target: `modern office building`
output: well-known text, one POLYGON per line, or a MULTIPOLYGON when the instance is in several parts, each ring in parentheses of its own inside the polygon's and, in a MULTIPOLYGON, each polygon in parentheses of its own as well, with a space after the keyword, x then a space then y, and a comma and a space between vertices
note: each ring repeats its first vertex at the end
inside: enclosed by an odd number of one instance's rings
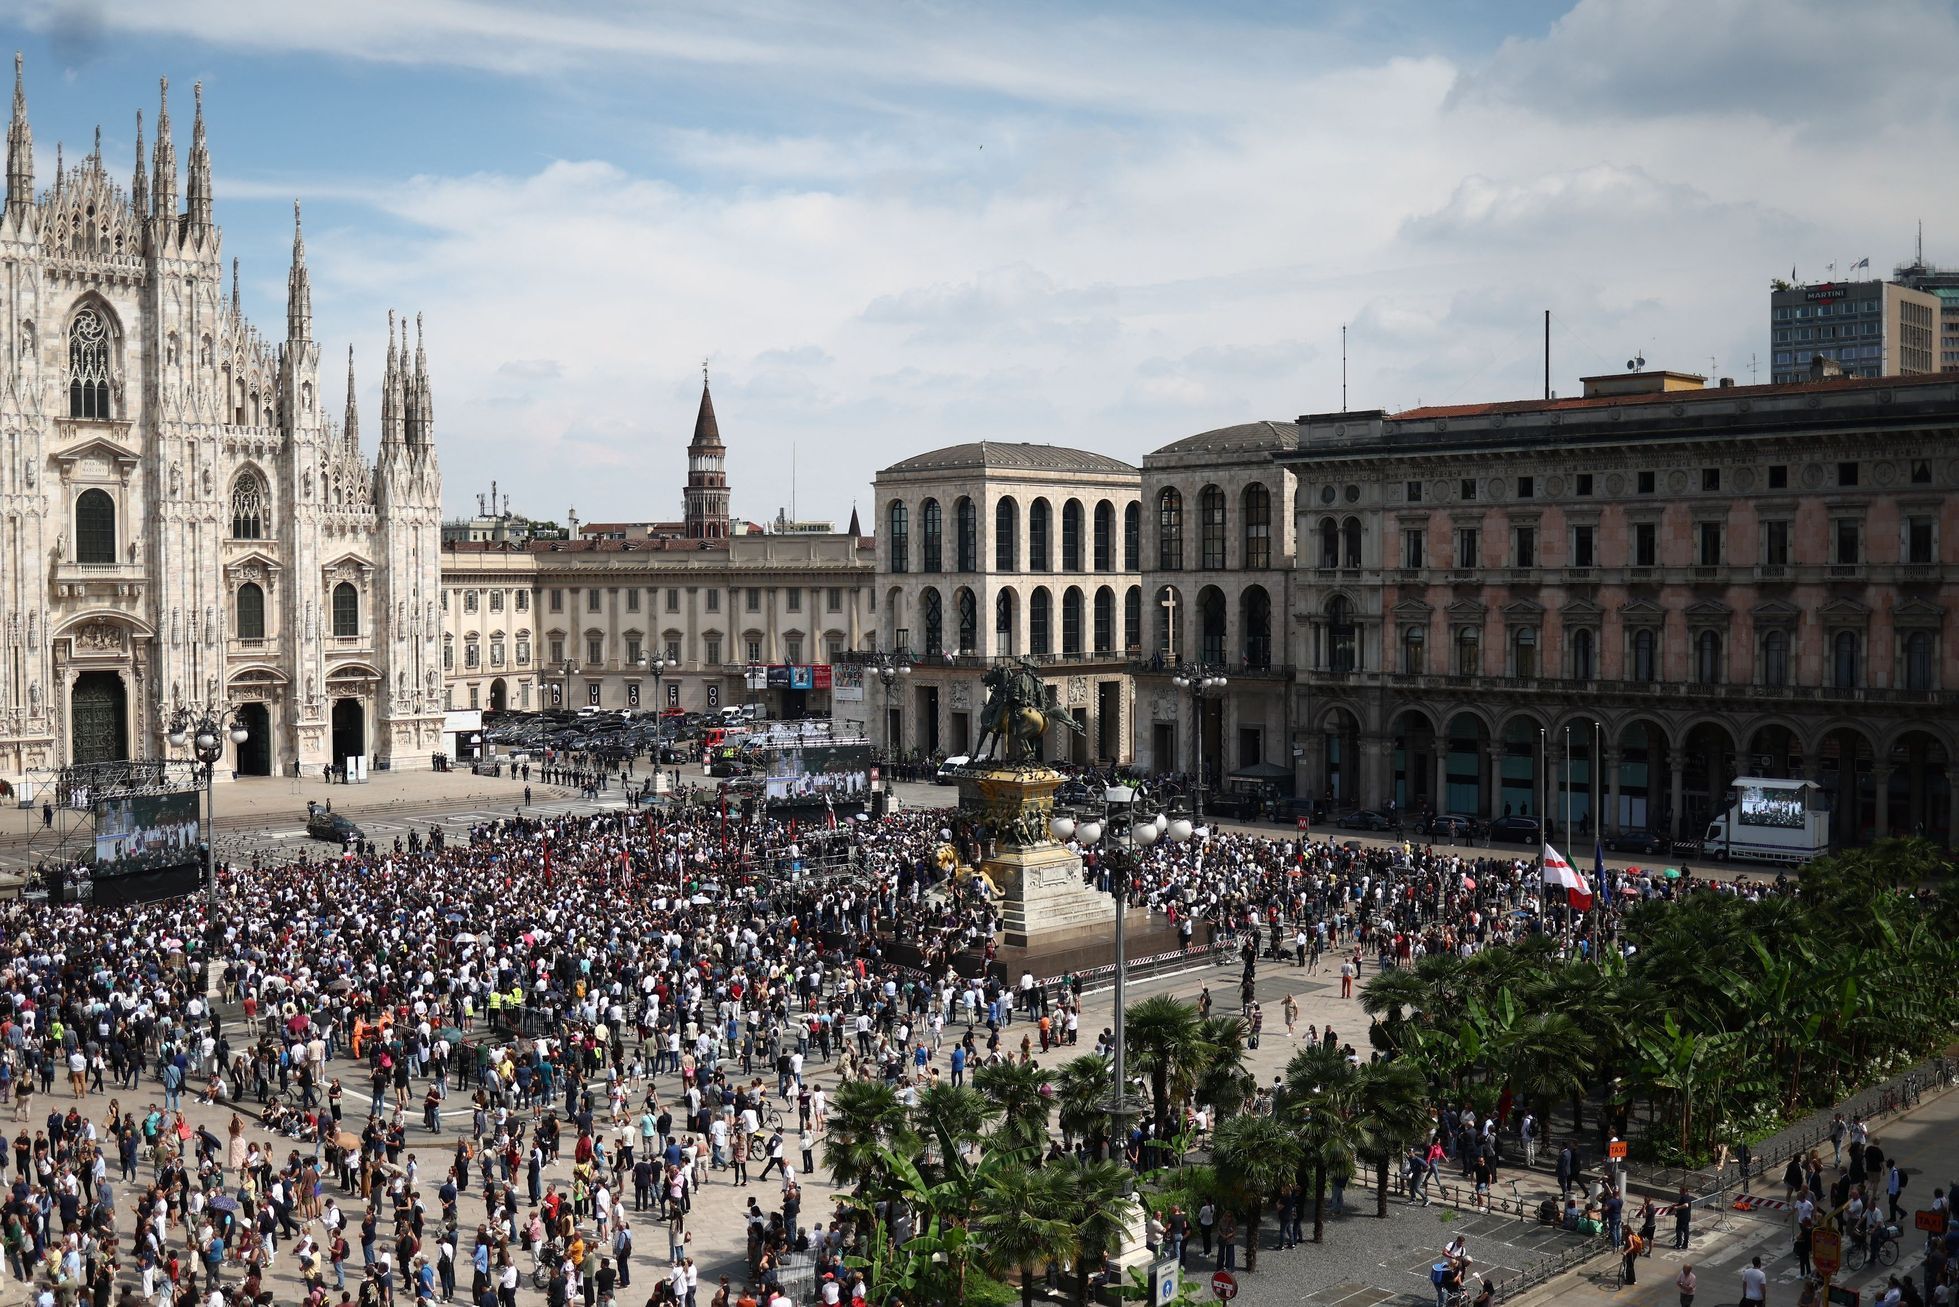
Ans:
POLYGON ((1143 512, 1138 468, 1105 455, 1045 444, 982 441, 946 447, 905 459, 878 472, 874 492, 882 527, 877 542, 879 648, 908 655, 913 672, 889 690, 865 681, 873 738, 895 752, 933 756, 965 754, 978 743, 985 671, 1000 661, 1023 656, 1040 664, 1077 730, 1055 729, 1047 738, 1050 758, 1127 761, 1130 750, 1130 655, 1141 648, 1144 623, 1142 573, 1143 512))
POLYGON ((1302 416, 1297 447, 1276 457, 1298 479, 1296 535, 1311 542, 1334 517, 1337 549, 1301 549, 1294 581, 1299 790, 1347 804, 1493 815, 1542 812, 1588 823, 1595 773, 1604 824, 1694 837, 1737 774, 1812 778, 1830 795, 1840 843, 1916 831, 1949 841, 1959 829, 1951 767, 1959 736, 1959 380, 1942 376, 1853 378, 1780 386, 1683 388, 1677 373, 1588 379, 1584 397, 1302 416))
POLYGON ((1871 280, 1782 286, 1771 291, 1771 377, 1775 385, 1808 381, 1819 371, 1839 370, 1843 376, 1863 377, 1916 375, 1940 371, 1942 302, 1937 294, 1891 281, 1871 280))

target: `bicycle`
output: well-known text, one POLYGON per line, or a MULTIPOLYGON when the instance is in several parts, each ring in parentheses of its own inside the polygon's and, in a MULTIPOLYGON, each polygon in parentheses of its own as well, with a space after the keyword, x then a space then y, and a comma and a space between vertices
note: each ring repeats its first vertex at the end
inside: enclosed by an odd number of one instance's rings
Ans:
POLYGON ((533 1247, 531 1251, 532 1265, 528 1277, 534 1289, 543 1290, 548 1287, 553 1272, 562 1261, 563 1249, 555 1241, 545 1243, 541 1248, 533 1247))
POLYGON ((1855 1241, 1845 1255, 1845 1262, 1853 1270, 1863 1269, 1867 1264, 1893 1265, 1897 1262, 1900 1231, 1898 1226, 1881 1222, 1866 1239, 1855 1241))

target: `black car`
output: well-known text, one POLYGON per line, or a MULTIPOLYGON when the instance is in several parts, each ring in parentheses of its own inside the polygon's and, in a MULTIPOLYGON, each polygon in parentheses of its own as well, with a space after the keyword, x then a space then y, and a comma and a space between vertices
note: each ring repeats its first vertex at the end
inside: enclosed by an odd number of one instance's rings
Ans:
POLYGON ((1437 814, 1428 820, 1424 832, 1433 838, 1454 841, 1474 838, 1479 827, 1475 819, 1463 814, 1437 814))
POLYGON ((364 831, 344 815, 317 808, 309 813, 306 827, 309 837, 342 845, 364 839, 364 831))
POLYGON ((1539 842, 1541 837, 1541 827, 1538 818, 1522 815, 1506 815, 1494 819, 1489 823, 1488 832, 1491 840, 1502 840, 1528 844, 1539 842))
POLYGON ((1617 852, 1625 852, 1651 856, 1666 852, 1672 841, 1648 829, 1622 829, 1604 836, 1603 843, 1606 850, 1617 852))
POLYGON ((1339 816, 1336 823, 1340 828, 1385 832, 1390 829, 1389 817, 1377 810, 1359 809, 1339 816))
POLYGON ((1057 804, 1072 807, 1084 807, 1098 804, 1102 798, 1102 793, 1098 788, 1079 780, 1070 780, 1061 785, 1055 793, 1054 800, 1057 804))

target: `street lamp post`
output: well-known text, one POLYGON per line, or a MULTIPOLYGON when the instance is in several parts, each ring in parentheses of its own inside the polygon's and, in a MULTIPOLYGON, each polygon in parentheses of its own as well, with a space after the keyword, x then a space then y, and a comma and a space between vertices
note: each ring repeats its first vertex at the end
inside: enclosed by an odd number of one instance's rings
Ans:
POLYGON ((227 741, 240 746, 249 739, 249 731, 235 715, 228 728, 220 720, 231 713, 230 709, 213 703, 200 706, 180 706, 170 712, 164 722, 167 740, 175 748, 190 746, 195 766, 203 785, 205 802, 204 842, 205 846, 206 940, 206 967, 214 965, 218 935, 215 854, 215 817, 213 783, 216 766, 223 758, 227 741))
POLYGON ((639 664, 650 676, 653 682, 654 690, 653 695, 655 713, 664 712, 664 704, 660 697, 661 681, 666 672, 676 666, 676 662, 659 657, 648 655, 639 659, 639 664))
POLYGON ((895 651, 878 651, 871 662, 864 665, 883 687, 883 719, 878 735, 884 741, 887 766, 895 753, 890 736, 890 719, 891 697, 894 685, 910 674, 912 669, 905 654, 895 651))
POLYGON ((1197 823, 1201 825, 1203 821, 1203 796, 1204 774, 1203 737, 1204 703, 1207 698, 1221 694, 1228 684, 1227 678, 1221 673, 1209 673, 1199 664, 1181 664, 1172 678, 1173 685, 1190 692, 1195 720, 1194 742, 1196 747, 1194 816, 1197 823))
POLYGON ((571 679, 577 670, 577 665, 571 659, 566 659, 562 664, 559 670, 563 681, 562 701, 561 706, 571 706, 572 702, 571 687, 571 679))
POLYGON ((1111 888, 1116 901, 1112 1089, 1107 1109, 1119 1128, 1124 1117, 1134 1113, 1129 1101, 1126 1076, 1125 1010, 1126 1004, 1126 917, 1128 884, 1143 851, 1163 840, 1179 844, 1192 838, 1194 828, 1190 819, 1172 819, 1160 809, 1150 816, 1142 815, 1155 805, 1141 785, 1126 786, 1127 802, 1126 825, 1119 826, 1114 812, 1115 796, 1126 792, 1122 787, 1105 789, 1098 813, 1081 819, 1059 813, 1050 820, 1050 834, 1064 843, 1072 841, 1084 849, 1094 847, 1107 836, 1113 836, 1104 857, 1111 874, 1111 888))

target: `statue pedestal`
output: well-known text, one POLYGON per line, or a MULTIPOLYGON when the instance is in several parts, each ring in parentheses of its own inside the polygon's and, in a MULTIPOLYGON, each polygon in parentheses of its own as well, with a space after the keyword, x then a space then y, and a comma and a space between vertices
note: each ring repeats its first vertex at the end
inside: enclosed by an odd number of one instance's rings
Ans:
POLYGON ((1003 892, 1004 942, 1010 947, 1053 946, 1086 936, 1105 937, 1112 929, 1115 917, 1114 898, 1082 883, 1082 859, 1064 846, 1051 843, 1043 846, 1002 850, 981 865, 1003 892))
POLYGON ((1009 948, 1042 950, 1109 935, 1114 921, 1114 899, 1082 883, 1082 858, 1050 839, 1046 831, 1053 812, 1053 794, 1065 778, 1045 766, 1002 766, 972 772, 960 778, 961 810, 988 825, 996 852, 979 865, 1001 892, 1005 943, 1009 948))

